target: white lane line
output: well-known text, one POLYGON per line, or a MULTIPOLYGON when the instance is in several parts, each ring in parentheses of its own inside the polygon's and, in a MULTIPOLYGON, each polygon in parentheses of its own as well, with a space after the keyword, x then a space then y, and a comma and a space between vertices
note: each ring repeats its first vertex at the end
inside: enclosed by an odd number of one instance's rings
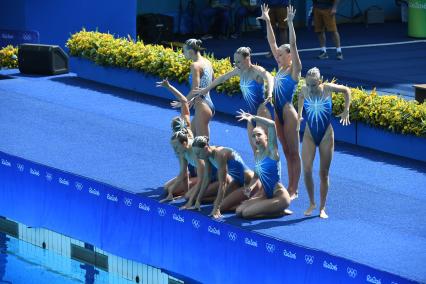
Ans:
MULTIPOLYGON (((342 46, 342 49, 358 48, 371 47, 386 46, 401 45, 406 44, 421 43, 425 43, 426 41, 426 40, 415 40, 411 41, 393 42, 388 43, 368 44, 360 45, 342 46)), ((318 51, 321 49, 319 48, 310 48, 308 49, 299 49, 298 52, 314 51, 318 51)), ((268 54, 270 52, 259 52, 255 53, 252 53, 251 56, 263 56, 268 54)), ((334 47, 327 47, 327 49, 337 49, 334 47)))

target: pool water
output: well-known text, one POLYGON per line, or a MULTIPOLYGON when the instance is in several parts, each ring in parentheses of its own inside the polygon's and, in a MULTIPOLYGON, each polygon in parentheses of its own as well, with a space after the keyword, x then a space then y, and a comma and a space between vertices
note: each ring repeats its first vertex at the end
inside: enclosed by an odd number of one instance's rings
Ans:
POLYGON ((57 283, 112 283, 116 284, 127 283, 136 283, 129 280, 125 279, 83 263, 62 256, 55 253, 14 238, 0 232, 0 283, 11 283, 15 284, 26 283, 35 283, 39 284, 46 283, 52 284, 57 283))

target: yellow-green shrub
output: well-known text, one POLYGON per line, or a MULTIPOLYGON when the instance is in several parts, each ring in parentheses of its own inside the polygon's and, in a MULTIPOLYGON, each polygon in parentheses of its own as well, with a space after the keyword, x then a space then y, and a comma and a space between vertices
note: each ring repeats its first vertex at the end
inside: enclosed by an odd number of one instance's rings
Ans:
MULTIPOLYGON (((174 51, 173 49, 157 45, 146 45, 142 42, 123 38, 115 39, 113 35, 83 30, 72 35, 67 44, 71 55, 89 59, 100 65, 108 65, 134 69, 163 78, 167 78, 181 82, 187 82, 190 70, 190 62, 184 58, 181 50, 174 51)), ((407 101, 396 96, 378 96, 375 90, 370 93, 358 88, 352 88, 352 101, 350 115, 351 121, 359 121, 395 132, 426 137, 426 102, 420 105, 415 101, 407 101)), ((212 63, 215 78, 233 69, 230 58, 217 60, 211 55, 206 55, 212 63)), ((238 77, 234 77, 217 87, 217 91, 231 95, 240 92, 238 77)), ((333 114, 337 115, 343 111, 344 99, 342 94, 333 94, 333 114)), ((304 82, 302 78, 297 87, 293 103, 297 106, 297 96, 304 82)))
POLYGON ((13 45, 9 45, 0 50, 0 68, 8 68, 12 69, 14 68, 18 68, 18 57, 17 59, 18 50, 17 48, 12 46, 13 45))
MULTIPOLYGON (((361 121, 373 126, 384 128, 391 131, 406 134, 411 134, 426 137, 426 103, 420 104, 416 100, 408 101, 395 95, 391 95, 379 96, 375 89, 369 93, 361 89, 351 88, 352 98, 350 116, 352 120, 361 121)), ((333 94, 333 113, 337 114, 343 112, 344 103, 344 99, 342 94, 333 94)))

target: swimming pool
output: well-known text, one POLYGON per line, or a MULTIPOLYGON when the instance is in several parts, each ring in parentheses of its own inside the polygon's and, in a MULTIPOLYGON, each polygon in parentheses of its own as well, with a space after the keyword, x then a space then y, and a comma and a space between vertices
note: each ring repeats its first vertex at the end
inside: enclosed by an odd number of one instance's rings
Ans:
POLYGON ((125 283, 134 283, 134 282, 96 268, 94 266, 85 264, 59 255, 52 251, 46 250, 26 242, 17 239, 0 232, 0 283, 38 283, 47 283, 51 284, 58 283, 114 283, 118 284, 125 283))

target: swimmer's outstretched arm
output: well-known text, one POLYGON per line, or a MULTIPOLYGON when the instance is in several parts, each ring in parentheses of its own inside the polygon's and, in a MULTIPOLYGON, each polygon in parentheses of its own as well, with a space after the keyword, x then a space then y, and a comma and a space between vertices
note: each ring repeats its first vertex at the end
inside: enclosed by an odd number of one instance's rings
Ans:
POLYGON ((262 12, 261 16, 256 19, 260 20, 264 20, 266 24, 267 38, 271 51, 275 59, 279 58, 278 57, 278 48, 272 25, 271 24, 269 14, 269 8, 267 4, 262 4, 261 8, 262 12))
POLYGON ((299 80, 302 67, 301 61, 299 56, 296 41, 296 35, 293 23, 293 20, 295 16, 296 11, 292 5, 287 6, 287 20, 289 31, 289 39, 292 63, 291 74, 293 80, 297 81, 299 80))
POLYGON ((156 87, 164 87, 170 91, 175 97, 177 100, 183 104, 188 102, 187 98, 178 90, 173 86, 172 86, 168 80, 169 79, 165 79, 159 82, 156 82, 156 87))
POLYGON ((234 68, 234 69, 222 75, 217 78, 208 86, 202 89, 196 89, 192 90, 190 95, 188 97, 189 101, 190 100, 196 96, 200 96, 205 95, 210 91, 221 84, 228 80, 232 77, 236 76, 240 74, 240 70, 238 68, 234 68))
POLYGON ((183 119, 184 117, 186 124, 187 122, 187 126, 190 126, 190 114, 188 101, 186 97, 178 90, 173 86, 172 86, 168 80, 169 79, 165 79, 159 82, 156 82, 156 87, 163 87, 170 91, 175 97, 178 101, 178 102, 173 101, 171 104, 174 108, 180 107, 181 109, 181 115, 183 119))
POLYGON ((347 87, 345 86, 332 83, 324 83, 325 86, 330 89, 330 95, 332 91, 333 92, 336 92, 343 93, 345 99, 345 103, 343 112, 337 115, 336 117, 340 117, 340 123, 341 123, 345 126, 350 124, 349 115, 349 110, 351 102, 351 90, 347 87))
POLYGON ((184 183, 187 188, 183 189, 186 191, 188 190, 189 182, 189 180, 187 168, 188 164, 186 160, 183 156, 184 155, 179 155, 179 160, 180 170, 179 174, 176 179, 176 182, 168 188, 167 196, 164 199, 160 200, 160 203, 173 200, 173 194, 175 189, 177 185, 184 183))
POLYGON ((216 219, 221 218, 222 216, 220 210, 225 193, 228 186, 227 174, 228 174, 227 170, 227 166, 225 158, 221 157, 219 153, 217 154, 218 160, 218 166, 219 168, 217 169, 218 173, 219 186, 217 196, 215 200, 214 205, 212 211, 209 215, 216 219))
POLYGON ((200 210, 200 206, 201 202, 198 204, 196 203, 194 208, 193 205, 195 200, 198 196, 201 188, 203 188, 203 186, 208 187, 208 182, 206 186, 204 182, 204 177, 206 169, 205 168, 204 161, 202 160, 197 159, 197 183, 191 188, 190 193, 188 200, 185 205, 184 205, 179 209, 196 209, 200 210))
POLYGON ((197 199, 196 197, 195 209, 201 210, 200 209, 200 207, 202 199, 204 195, 204 193, 210 183, 211 179, 211 171, 212 171, 210 162, 205 162, 204 173, 202 177, 202 180, 198 194, 196 195, 197 199))
MULTIPOLYGON (((241 109, 236 113, 238 113, 237 117, 239 122, 240 121, 245 120, 250 121, 250 122, 254 120, 255 122, 260 124, 267 128, 268 142, 268 147, 272 154, 276 152, 278 148, 277 143, 277 137, 275 125, 275 122, 267 118, 253 115, 244 111, 241 109)), ((251 139, 250 142, 252 143, 251 139)))

